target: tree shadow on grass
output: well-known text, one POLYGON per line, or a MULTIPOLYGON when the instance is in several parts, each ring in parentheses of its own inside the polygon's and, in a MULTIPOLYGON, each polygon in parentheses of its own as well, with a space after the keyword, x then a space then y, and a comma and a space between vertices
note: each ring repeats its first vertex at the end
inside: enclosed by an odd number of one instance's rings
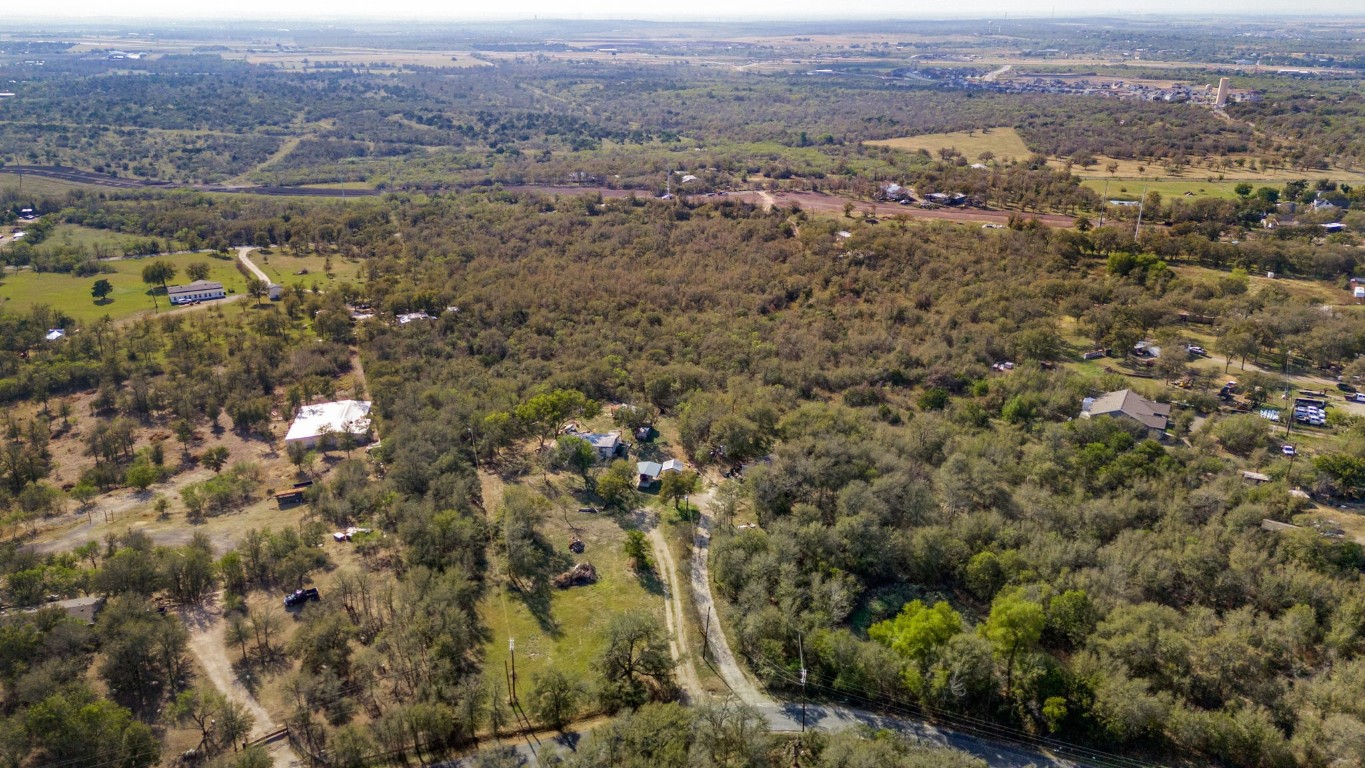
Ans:
POLYGON ((537 623, 542 632, 553 638, 558 639, 564 633, 560 624, 554 617, 552 610, 552 599, 554 588, 548 579, 542 578, 536 580, 535 586, 528 588, 523 588, 513 584, 511 588, 520 598, 537 623))
POLYGON ((236 680, 254 697, 258 696, 258 690, 267 677, 280 674, 290 669, 292 665, 287 655, 277 649, 273 649, 268 653, 256 652, 232 662, 231 669, 236 680))
POLYGON ((665 585, 659 576, 658 563, 651 563, 648 567, 633 569, 638 583, 649 593, 652 595, 661 597, 665 595, 665 585))

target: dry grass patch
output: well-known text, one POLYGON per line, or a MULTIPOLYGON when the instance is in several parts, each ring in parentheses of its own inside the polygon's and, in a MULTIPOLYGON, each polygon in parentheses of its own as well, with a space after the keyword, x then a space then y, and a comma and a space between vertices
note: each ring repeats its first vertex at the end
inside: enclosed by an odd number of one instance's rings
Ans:
POLYGON ((1016 130, 1009 127, 998 127, 978 130, 930 134, 863 142, 868 145, 889 147, 905 151, 915 152, 922 149, 934 155, 938 150, 947 147, 956 149, 973 162, 984 152, 992 152, 997 159, 1012 158, 1025 158, 1032 154, 1016 130))

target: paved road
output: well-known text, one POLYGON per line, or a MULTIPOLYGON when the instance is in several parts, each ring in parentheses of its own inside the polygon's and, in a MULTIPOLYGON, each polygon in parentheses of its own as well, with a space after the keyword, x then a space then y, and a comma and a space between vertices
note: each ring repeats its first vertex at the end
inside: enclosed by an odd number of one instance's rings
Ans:
POLYGON ((250 259, 248 254, 254 248, 249 246, 241 246, 237 248, 238 254, 238 260, 261 281, 268 285, 272 284, 272 280, 256 265, 250 259))

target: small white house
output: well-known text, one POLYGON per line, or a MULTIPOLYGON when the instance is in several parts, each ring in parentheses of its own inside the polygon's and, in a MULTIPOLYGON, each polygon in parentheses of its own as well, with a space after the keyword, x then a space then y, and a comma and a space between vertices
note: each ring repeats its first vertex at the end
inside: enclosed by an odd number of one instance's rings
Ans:
POLYGON ((369 401, 345 400, 301 406, 285 437, 286 444, 300 444, 308 448, 315 447, 324 434, 340 435, 351 434, 359 444, 369 441, 371 424, 369 416, 371 405, 369 401))

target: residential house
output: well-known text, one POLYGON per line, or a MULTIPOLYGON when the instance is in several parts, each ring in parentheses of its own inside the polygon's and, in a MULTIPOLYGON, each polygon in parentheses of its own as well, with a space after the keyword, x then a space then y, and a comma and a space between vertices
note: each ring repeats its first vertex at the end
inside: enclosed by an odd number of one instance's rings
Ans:
POLYGON ((620 432, 614 431, 607 433, 580 433, 576 436, 588 442, 596 452, 599 461, 608 461, 624 453, 626 446, 620 439, 620 432))
POLYGON ((1155 402, 1142 397, 1129 389, 1107 393, 1097 398, 1086 398, 1082 404, 1080 418, 1092 418, 1100 416, 1109 416, 1115 418, 1125 418, 1135 422, 1146 428, 1150 436, 1159 438, 1163 436, 1168 423, 1171 409, 1170 405, 1155 402))
POLYGON ((669 459, 661 463, 649 461, 637 462, 638 486, 642 489, 649 487, 660 480, 665 473, 681 473, 686 471, 686 464, 678 459, 669 459))
POLYGON ((299 444, 307 448, 315 447, 325 434, 338 435, 349 434, 359 443, 369 442, 371 423, 369 416, 371 405, 370 401, 344 400, 339 401, 301 406, 285 437, 286 445, 299 444))
POLYGON ((171 304, 185 304, 200 301, 226 298, 226 292, 221 282, 215 281, 197 280, 191 283, 183 285, 175 285, 168 287, 167 294, 171 304))

